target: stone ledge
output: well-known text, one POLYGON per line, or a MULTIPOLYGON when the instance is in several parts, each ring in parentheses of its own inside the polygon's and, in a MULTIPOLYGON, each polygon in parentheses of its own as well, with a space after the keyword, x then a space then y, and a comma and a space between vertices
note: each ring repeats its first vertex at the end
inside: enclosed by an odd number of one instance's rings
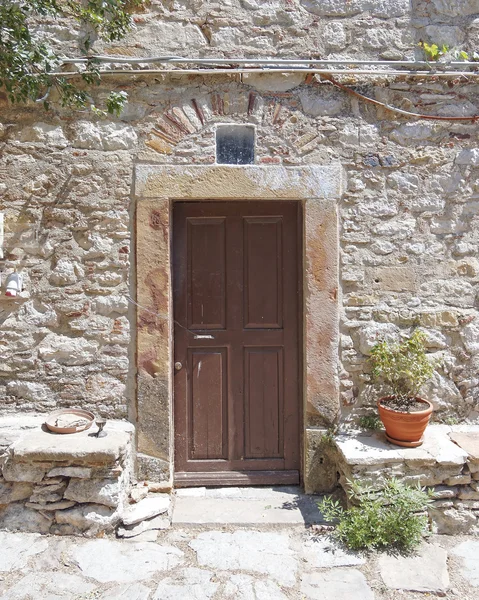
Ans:
POLYGON ((435 499, 429 512, 438 533, 455 534, 479 531, 479 425, 460 425, 456 426, 430 425, 425 432, 423 446, 409 449, 393 445, 386 440, 384 432, 342 434, 335 437, 335 450, 329 457, 339 475, 339 485, 346 490, 348 479, 358 479, 379 490, 385 479, 392 477, 414 484, 419 484, 431 490, 435 499))
POLYGON ((105 429, 107 436, 100 438, 93 437, 96 428, 73 434, 55 434, 41 428, 46 415, 15 415, 0 418, 0 528, 45 533, 97 535, 104 532, 112 531, 119 521, 128 497, 132 475, 134 426, 126 421, 107 421, 105 429))

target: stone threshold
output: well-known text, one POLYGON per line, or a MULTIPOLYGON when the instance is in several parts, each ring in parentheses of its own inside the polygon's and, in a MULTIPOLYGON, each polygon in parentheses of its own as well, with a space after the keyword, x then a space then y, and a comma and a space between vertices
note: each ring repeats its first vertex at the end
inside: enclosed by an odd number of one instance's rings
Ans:
POLYGON ((412 484, 418 484, 432 490, 435 500, 429 511, 436 532, 446 534, 479 533, 479 425, 429 425, 425 432, 423 445, 417 448, 404 448, 391 444, 386 440, 384 432, 364 433, 355 432, 337 435, 334 440, 334 447, 328 451, 328 461, 332 468, 336 468, 339 478, 339 485, 346 491, 348 479, 358 479, 378 490, 386 478, 394 477, 412 484))

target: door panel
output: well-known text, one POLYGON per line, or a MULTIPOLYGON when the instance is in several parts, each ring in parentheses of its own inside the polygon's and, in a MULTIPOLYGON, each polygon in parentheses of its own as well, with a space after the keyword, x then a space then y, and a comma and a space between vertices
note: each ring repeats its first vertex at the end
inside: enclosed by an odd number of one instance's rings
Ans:
POLYGON ((243 220, 244 232, 244 312, 246 328, 281 328, 283 315, 282 306, 282 218, 249 217, 243 220))
POLYGON ((174 397, 175 447, 175 482, 192 485, 242 483, 297 483, 299 479, 299 428, 301 413, 299 370, 300 247, 299 238, 299 207, 296 202, 177 202, 174 206, 173 257, 175 340, 175 363, 181 363, 181 368, 175 371, 174 397))
POLYGON ((190 433, 189 437, 191 441, 189 459, 228 459, 227 418, 226 349, 218 349, 212 350, 199 348, 189 350, 188 370, 192 375, 189 390, 189 397, 190 433))

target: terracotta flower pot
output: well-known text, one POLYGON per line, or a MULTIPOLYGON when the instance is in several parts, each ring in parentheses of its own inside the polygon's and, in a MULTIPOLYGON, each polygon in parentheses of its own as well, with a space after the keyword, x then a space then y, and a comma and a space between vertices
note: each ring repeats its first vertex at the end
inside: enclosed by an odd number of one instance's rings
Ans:
POLYGON ((379 399, 377 403, 380 418, 384 425, 386 430, 386 437, 390 442, 400 446, 413 447, 419 446, 423 443, 422 436, 429 422, 433 409, 433 405, 427 400, 420 398, 415 399, 425 404, 425 410, 411 413, 397 411, 381 404, 381 402, 392 397, 388 396, 379 399))

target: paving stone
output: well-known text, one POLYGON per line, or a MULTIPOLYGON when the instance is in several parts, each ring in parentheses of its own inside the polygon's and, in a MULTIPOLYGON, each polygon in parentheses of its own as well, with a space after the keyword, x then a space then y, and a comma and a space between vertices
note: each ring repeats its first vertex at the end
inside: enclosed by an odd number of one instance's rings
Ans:
POLYGON ((307 598, 313 600, 330 600, 334 598, 341 600, 374 600, 374 596, 373 592, 368 585, 364 575, 359 571, 351 569, 337 569, 329 571, 320 571, 303 575, 301 583, 301 592, 307 598))
POLYGON ((213 568, 217 570, 241 570, 265 574, 282 585, 290 587, 295 584, 298 564, 295 552, 291 549, 289 536, 285 533, 248 531, 241 531, 229 533, 210 531, 199 534, 189 545, 196 551, 199 565, 213 568))
POLYGON ((38 573, 34 572, 27 575, 10 588, 7 593, 2 596, 2 600, 18 600, 26 598, 32 598, 44 600, 69 600, 73 597, 91 593, 95 590, 96 586, 78 575, 71 574, 55 571, 38 573))
POLYGON ((167 513, 170 505, 170 496, 165 494, 146 498, 135 504, 128 507, 123 514, 122 520, 125 525, 128 526, 161 514, 167 513))
POLYGON ((48 547, 48 543, 47 539, 43 538, 38 534, 14 533, 0 531, 0 572, 8 572, 17 570, 25 567, 29 558, 40 553, 45 551, 48 547))
POLYGON ((155 572, 172 570, 182 562, 183 552, 171 546, 162 546, 146 543, 126 543, 106 539, 104 540, 92 540, 73 549, 71 556, 85 575, 103 583, 112 582, 129 582, 138 581, 150 578, 155 572))
POLYGON ((240 574, 233 575, 223 590, 223 596, 229 598, 236 600, 288 600, 287 596, 283 593, 277 584, 270 580, 254 580, 251 576, 240 574))
POLYGON ((169 577, 162 581, 158 586, 152 600, 208 600, 214 596, 220 584, 210 581, 214 574, 210 571, 194 568, 186 568, 181 573, 178 578, 169 577))
POLYGON ((325 538, 317 538, 307 542, 303 546, 303 558, 309 567, 320 568, 327 568, 345 566, 361 565, 366 563, 366 559, 356 553, 349 551, 340 547, 337 543, 325 538))
POLYGON ((447 553, 443 548, 429 544, 423 544, 418 553, 411 557, 383 555, 379 556, 379 565, 381 576, 386 586, 393 589, 423 592, 445 592, 449 586, 449 577, 447 567, 447 553))
POLYGON ((151 590, 145 586, 139 583, 135 583, 128 585, 119 585, 109 589, 99 596, 99 600, 147 600, 150 598, 151 590))
POLYGON ((149 530, 141 533, 134 537, 130 538, 124 538, 124 542, 136 542, 134 543, 143 542, 156 542, 158 537, 158 530, 149 530))
POLYGON ((479 587, 479 541, 469 540, 458 545, 452 550, 452 554, 460 558, 462 563, 461 573, 466 580, 474 587, 479 587))

